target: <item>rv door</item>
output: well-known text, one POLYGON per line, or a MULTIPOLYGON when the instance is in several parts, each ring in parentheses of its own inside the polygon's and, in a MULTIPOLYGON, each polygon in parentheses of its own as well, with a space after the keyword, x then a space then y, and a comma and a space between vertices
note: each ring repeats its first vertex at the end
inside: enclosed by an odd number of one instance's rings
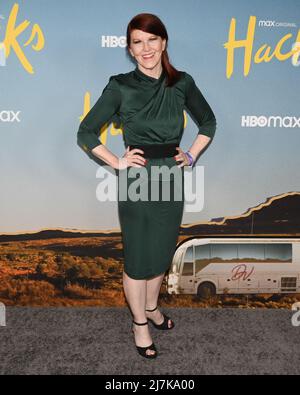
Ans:
POLYGON ((195 293, 194 288, 195 288, 194 283, 195 285, 194 270, 194 250, 193 246, 189 246, 186 250, 184 257, 180 275, 180 289, 182 293, 186 294, 190 294, 195 293))

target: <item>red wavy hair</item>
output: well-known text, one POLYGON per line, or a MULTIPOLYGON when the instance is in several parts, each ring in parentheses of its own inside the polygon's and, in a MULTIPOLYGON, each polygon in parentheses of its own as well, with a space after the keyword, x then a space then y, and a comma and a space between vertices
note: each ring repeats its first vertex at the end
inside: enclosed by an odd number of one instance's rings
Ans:
POLYGON ((166 73, 166 86, 171 86, 177 82, 180 78, 180 72, 170 63, 168 54, 167 50, 168 40, 168 34, 165 26, 158 16, 150 13, 140 13, 133 17, 129 23, 127 27, 127 51, 130 46, 131 40, 131 32, 136 29, 159 36, 163 39, 166 39, 166 45, 165 49, 162 54, 162 58, 161 59, 163 68, 166 73))

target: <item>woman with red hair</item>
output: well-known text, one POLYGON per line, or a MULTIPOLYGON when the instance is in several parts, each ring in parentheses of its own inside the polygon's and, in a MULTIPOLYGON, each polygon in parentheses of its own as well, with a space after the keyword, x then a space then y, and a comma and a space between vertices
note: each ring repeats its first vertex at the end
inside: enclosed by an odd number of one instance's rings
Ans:
POLYGON ((155 358, 158 353, 150 335, 147 318, 157 329, 166 330, 174 329, 174 322, 165 314, 161 313, 157 306, 160 289, 166 272, 170 267, 176 247, 184 206, 184 166, 193 166, 199 154, 213 138, 216 130, 216 119, 212 110, 197 86, 192 76, 186 72, 177 70, 170 64, 167 51, 168 36, 165 26, 157 16, 149 13, 143 13, 135 16, 129 23, 127 29, 127 50, 136 63, 135 70, 111 76, 99 99, 81 122, 77 135, 79 145, 117 170, 118 178, 126 181, 124 189, 128 192, 133 185, 133 178, 128 176, 127 168, 140 168, 140 187, 147 186, 147 200, 120 199, 120 186, 118 196, 118 208, 124 251, 124 263, 123 282, 124 292, 133 316, 133 330, 137 351, 146 358, 155 358), (104 124, 110 121, 115 117, 121 121, 126 152, 120 159, 99 142, 99 131, 104 124), (183 132, 184 118, 183 108, 190 111, 198 126, 198 134, 189 151, 185 152, 179 147, 183 132), (171 196, 167 200, 159 196, 158 200, 149 199, 152 190, 163 189, 170 186, 171 196), (152 171, 155 168, 173 170, 165 178, 152 171), (173 198, 179 190, 180 200, 173 198))

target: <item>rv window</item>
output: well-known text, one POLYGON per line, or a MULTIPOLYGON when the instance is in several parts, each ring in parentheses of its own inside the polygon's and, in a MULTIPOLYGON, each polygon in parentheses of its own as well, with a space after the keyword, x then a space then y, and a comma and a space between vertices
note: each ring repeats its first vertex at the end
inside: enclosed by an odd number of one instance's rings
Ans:
POLYGON ((243 262, 260 262, 264 261, 264 254, 265 254, 264 250, 265 248, 264 244, 239 244, 238 249, 238 261, 242 263, 243 262))
POLYGON ((184 259, 184 262, 193 262, 193 246, 191 246, 187 248, 184 259))
POLYGON ((195 271, 196 273, 200 271, 206 267, 210 262, 210 245, 197 245, 199 246, 195 246, 195 271))
POLYGON ((193 246, 189 246, 186 251, 184 258, 184 262, 183 266, 182 275, 193 275, 193 246))
POLYGON ((206 244, 207 245, 201 245, 195 246, 195 259, 209 259, 210 257, 210 245, 206 244))
POLYGON ((266 261, 279 262, 292 262, 292 244, 266 244, 265 247, 265 259, 266 261))
POLYGON ((237 250, 238 245, 236 244, 212 244, 211 247, 211 262, 216 263, 236 262, 237 260, 237 250))
POLYGON ((290 244, 254 244, 244 244, 240 243, 238 249, 238 262, 261 262, 265 263, 284 262, 292 262, 292 245, 290 244))

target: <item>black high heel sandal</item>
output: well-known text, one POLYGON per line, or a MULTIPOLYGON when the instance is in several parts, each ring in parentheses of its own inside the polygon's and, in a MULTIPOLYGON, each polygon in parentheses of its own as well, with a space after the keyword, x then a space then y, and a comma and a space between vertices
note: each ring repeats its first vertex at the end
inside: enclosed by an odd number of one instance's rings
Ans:
MULTIPOLYGON (((151 321, 155 328, 161 330, 168 330, 173 329, 175 325, 173 321, 171 318, 163 313, 162 314, 164 318, 164 322, 163 320, 162 324, 157 324, 150 318, 146 318, 151 321), (171 327, 168 326, 168 322, 170 319, 172 323, 171 327)), ((155 308, 151 310, 147 309, 145 310, 151 312, 155 311, 158 307, 157 305, 155 308)))
MULTIPOLYGON (((140 355, 146 358, 148 358, 152 359, 157 357, 157 350, 153 341, 152 344, 149 346, 144 347, 138 346, 136 344, 136 348, 140 355), (155 354, 146 354, 146 351, 149 349, 155 351, 155 354)), ((134 324, 139 325, 147 325, 148 323, 148 321, 144 323, 138 323, 134 321, 132 321, 134 324)), ((134 331, 132 328, 132 332, 134 333, 134 331)))

